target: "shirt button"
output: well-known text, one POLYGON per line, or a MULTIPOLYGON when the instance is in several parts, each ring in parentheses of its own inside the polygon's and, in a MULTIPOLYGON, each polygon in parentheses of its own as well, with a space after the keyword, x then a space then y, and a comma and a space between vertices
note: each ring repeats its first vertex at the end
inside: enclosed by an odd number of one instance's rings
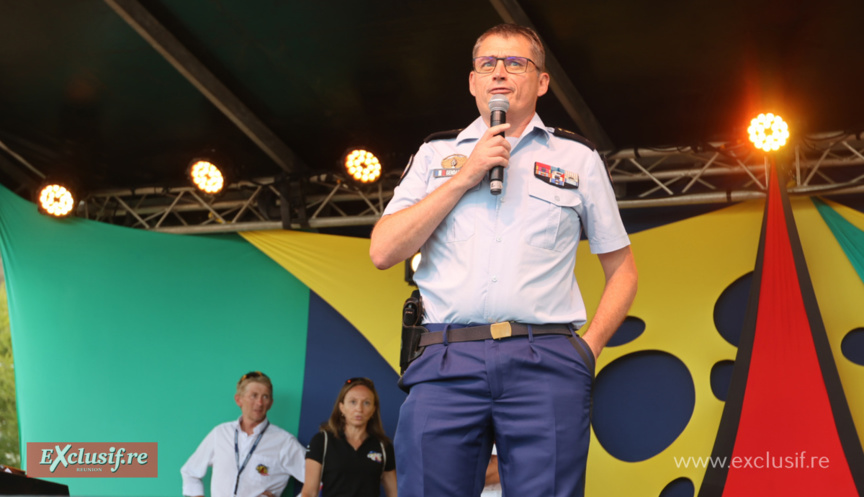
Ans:
POLYGON ((492 282, 496 282, 498 281, 497 277, 493 277, 492 280, 492 282))
POLYGON ((560 200, 559 196, 555 195, 557 196, 554 196, 554 200, 556 201, 560 201, 560 200))
POLYGON ((500 237, 496 237, 496 241, 498 242, 501 242, 501 237, 499 236, 500 237))

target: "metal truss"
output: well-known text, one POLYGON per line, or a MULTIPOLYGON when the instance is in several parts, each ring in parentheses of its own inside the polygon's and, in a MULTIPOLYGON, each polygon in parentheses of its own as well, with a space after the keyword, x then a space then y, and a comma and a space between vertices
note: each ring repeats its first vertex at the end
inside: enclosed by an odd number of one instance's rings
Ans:
POLYGON ((371 187, 362 187, 337 176, 325 174, 302 180, 274 177, 233 183, 218 195, 207 195, 192 187, 156 188, 140 188, 132 190, 108 190, 89 194, 78 208, 78 216, 107 223, 154 231, 185 234, 282 229, 310 229, 365 225, 372 225, 380 217, 397 181, 390 177, 371 187))
POLYGON ((661 149, 632 149, 615 152, 607 157, 609 170, 620 208, 629 208, 735 202, 764 197, 766 192, 769 160, 774 161, 782 178, 786 179, 789 195, 837 195, 864 192, 864 141, 860 135, 838 132, 807 136, 787 145, 786 149, 770 154, 757 151, 747 142, 708 143, 697 147, 692 146, 661 149))
MULTIPOLYGON (((845 133, 828 133, 801 138, 773 156, 754 151, 748 143, 738 142, 709 143, 702 146, 659 149, 627 149, 610 154, 606 159, 620 209, 737 202, 765 197, 769 160, 774 160, 786 181, 790 195, 838 195, 864 192, 864 141, 861 136, 845 133)), ((78 215, 89 219, 154 231, 174 233, 203 233, 282 229, 310 229, 371 225, 379 218, 398 181, 397 174, 385 175, 377 185, 363 187, 333 174, 304 178, 275 177, 234 183, 218 196, 207 196, 192 187, 116 190, 91 193, 80 205, 78 215)))

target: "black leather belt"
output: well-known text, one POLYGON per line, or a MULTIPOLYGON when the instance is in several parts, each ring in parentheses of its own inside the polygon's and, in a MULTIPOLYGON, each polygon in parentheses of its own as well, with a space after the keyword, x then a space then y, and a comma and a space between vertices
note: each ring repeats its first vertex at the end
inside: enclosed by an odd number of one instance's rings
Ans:
MULTIPOLYGON (((503 322, 493 324, 451 329, 447 330, 447 342, 458 342, 477 341, 489 339, 500 339, 510 337, 529 336, 529 326, 533 335, 565 335, 569 336, 573 333, 567 324, 553 324, 533 325, 511 322, 503 322)), ((444 331, 422 333, 419 343, 420 347, 444 343, 444 331)))

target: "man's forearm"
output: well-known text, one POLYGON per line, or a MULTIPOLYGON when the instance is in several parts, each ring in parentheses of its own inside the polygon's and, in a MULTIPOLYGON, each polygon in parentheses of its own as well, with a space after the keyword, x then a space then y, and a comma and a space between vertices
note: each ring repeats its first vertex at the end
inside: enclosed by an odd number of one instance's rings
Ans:
POLYGON ((207 466, 203 466, 203 473, 196 463, 199 461, 193 461, 195 456, 193 454, 193 458, 189 461, 181 468, 182 490, 182 494, 185 496, 204 496, 204 487, 202 479, 206 474, 207 466))
POLYGON ((375 226, 371 235, 370 256, 375 266, 380 269, 387 269, 407 259, 416 253, 458 202, 467 189, 461 182, 457 181, 458 174, 416 204, 393 214, 382 217, 375 226))
POLYGON ((600 352, 624 320, 635 298, 637 288, 638 276, 632 252, 629 246, 611 253, 599 255, 606 279, 606 284, 597 309, 588 328, 583 335, 584 339, 593 350, 595 357, 599 356, 600 352))

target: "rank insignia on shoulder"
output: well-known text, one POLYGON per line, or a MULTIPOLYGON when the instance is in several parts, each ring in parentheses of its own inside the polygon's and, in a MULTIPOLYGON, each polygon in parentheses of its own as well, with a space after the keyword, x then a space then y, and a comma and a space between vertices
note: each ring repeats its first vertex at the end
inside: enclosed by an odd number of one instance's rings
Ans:
POLYGON ((454 154, 444 158, 441 162, 441 166, 446 169, 458 169, 462 167, 468 159, 467 156, 460 154, 454 154))
POLYGON ((551 130, 554 135, 559 137, 564 138, 575 141, 584 145, 593 151, 597 150, 596 147, 592 142, 586 138, 573 132, 560 128, 554 128, 551 130))
POLYGON ((538 162, 535 161, 534 176, 556 187, 568 189, 574 189, 578 188, 579 184, 578 174, 567 170, 538 162))
POLYGON ((424 142, 429 142, 437 140, 455 139, 463 129, 456 129, 454 130, 442 131, 433 133, 425 138, 424 142))

